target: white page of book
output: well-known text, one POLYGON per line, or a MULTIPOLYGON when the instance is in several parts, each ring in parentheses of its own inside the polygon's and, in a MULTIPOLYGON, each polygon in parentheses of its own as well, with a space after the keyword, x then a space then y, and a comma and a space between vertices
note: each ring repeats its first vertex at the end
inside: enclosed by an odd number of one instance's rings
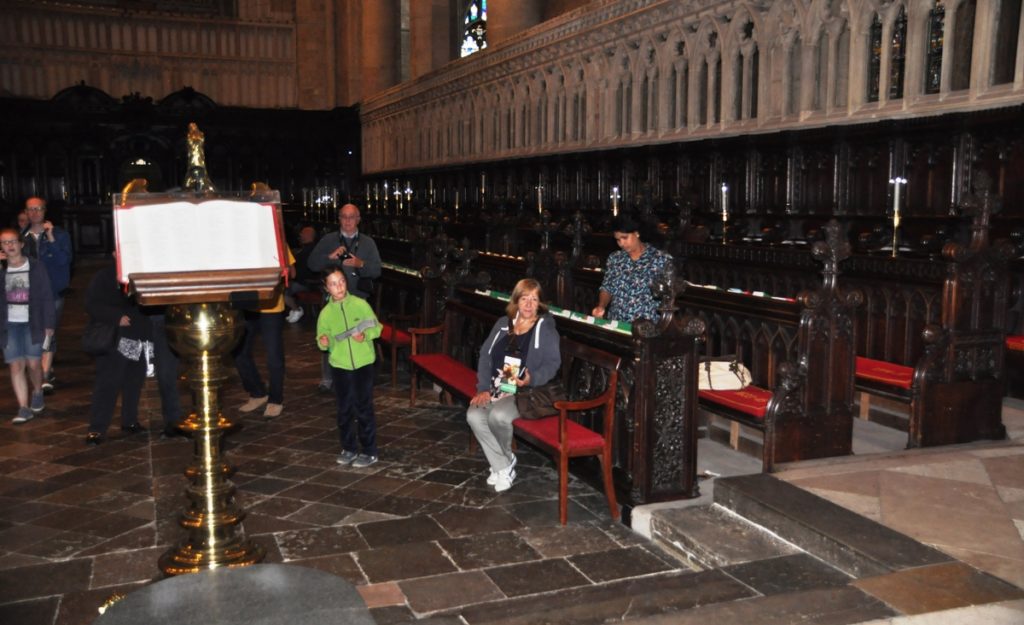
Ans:
POLYGON ((123 209, 115 207, 114 216, 121 281, 126 283, 131 274, 242 269, 275 268, 282 266, 273 205, 234 200, 209 200, 200 203, 178 202, 138 205, 123 209))

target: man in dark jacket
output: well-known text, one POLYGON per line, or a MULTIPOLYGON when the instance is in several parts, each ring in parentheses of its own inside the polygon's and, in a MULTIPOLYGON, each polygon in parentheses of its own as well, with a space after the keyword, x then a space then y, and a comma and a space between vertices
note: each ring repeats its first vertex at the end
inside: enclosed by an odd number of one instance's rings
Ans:
MULTIPOLYGON (((66 231, 46 219, 46 201, 38 197, 31 197, 26 200, 25 211, 29 220, 29 226, 22 232, 25 242, 25 255, 31 259, 41 261, 46 268, 49 278, 54 300, 56 325, 59 326, 64 304, 64 293, 69 286, 73 256, 73 252, 70 236, 66 231)), ((57 346, 56 333, 42 356, 43 380, 43 389, 46 394, 53 393, 53 362, 57 346)))

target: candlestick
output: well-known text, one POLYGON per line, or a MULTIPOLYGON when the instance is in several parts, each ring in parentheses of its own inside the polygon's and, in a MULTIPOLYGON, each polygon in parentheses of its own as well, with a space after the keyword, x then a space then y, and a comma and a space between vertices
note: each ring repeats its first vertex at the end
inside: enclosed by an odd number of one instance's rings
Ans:
POLYGON ((721 186, 722 202, 722 220, 724 224, 728 219, 728 186, 724 182, 721 186))
POLYGON ((537 205, 538 215, 542 214, 543 208, 542 204, 543 198, 543 186, 538 184, 537 189, 537 205))
POLYGON ((907 179, 898 176, 890 179, 889 183, 894 185, 893 216, 893 228, 892 251, 891 255, 895 258, 898 252, 897 230, 900 224, 900 214, 899 207, 901 186, 907 184, 907 179))
POLYGON ((613 217, 617 217, 619 212, 619 203, 620 195, 618 186, 613 186, 611 190, 612 209, 613 217))
POLYGON ((456 222, 458 221, 459 209, 459 191, 457 189, 454 196, 454 214, 456 222))

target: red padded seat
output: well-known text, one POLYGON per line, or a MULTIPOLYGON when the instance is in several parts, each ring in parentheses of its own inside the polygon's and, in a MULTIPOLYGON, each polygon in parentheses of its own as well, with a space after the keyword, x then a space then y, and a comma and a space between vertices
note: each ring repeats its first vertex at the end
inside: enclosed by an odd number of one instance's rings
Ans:
POLYGON ((1011 335, 1006 338, 1006 345, 1009 350, 1014 351, 1020 351, 1024 352, 1024 335, 1011 335))
POLYGON ((773 392, 754 386, 749 386, 741 390, 725 391, 702 390, 698 393, 700 398, 750 415, 758 419, 763 419, 769 402, 773 396, 773 392))
POLYGON ((911 389, 914 372, 912 367, 857 356, 855 370, 857 377, 905 389, 911 389))
MULTIPOLYGON (((526 434, 556 449, 560 447, 559 428, 559 418, 558 415, 539 419, 517 419, 513 421, 513 426, 516 431, 526 434)), ((601 449, 605 442, 601 435, 571 420, 566 421, 569 453, 588 450, 601 449)))
POLYGON ((380 338, 381 341, 389 344, 394 343, 399 346, 407 346, 411 345, 411 335, 406 331, 395 327, 388 323, 381 323, 382 331, 380 338))
POLYGON ((455 359, 445 354, 434 353, 416 354, 410 356, 410 363, 428 372, 443 384, 452 387, 458 394, 470 398, 476 395, 476 372, 455 359))

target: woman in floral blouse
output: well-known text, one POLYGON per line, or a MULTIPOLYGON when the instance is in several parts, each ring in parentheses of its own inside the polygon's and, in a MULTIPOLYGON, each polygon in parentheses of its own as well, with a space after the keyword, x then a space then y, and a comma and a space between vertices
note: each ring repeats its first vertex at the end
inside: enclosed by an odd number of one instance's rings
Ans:
POLYGON ((657 303, 652 295, 650 285, 673 261, 671 255, 658 250, 641 240, 640 223, 630 215, 622 214, 613 220, 612 227, 615 240, 620 249, 609 256, 598 296, 598 303, 591 313, 595 317, 628 322, 632 322, 639 318, 655 320, 657 316, 657 303))

